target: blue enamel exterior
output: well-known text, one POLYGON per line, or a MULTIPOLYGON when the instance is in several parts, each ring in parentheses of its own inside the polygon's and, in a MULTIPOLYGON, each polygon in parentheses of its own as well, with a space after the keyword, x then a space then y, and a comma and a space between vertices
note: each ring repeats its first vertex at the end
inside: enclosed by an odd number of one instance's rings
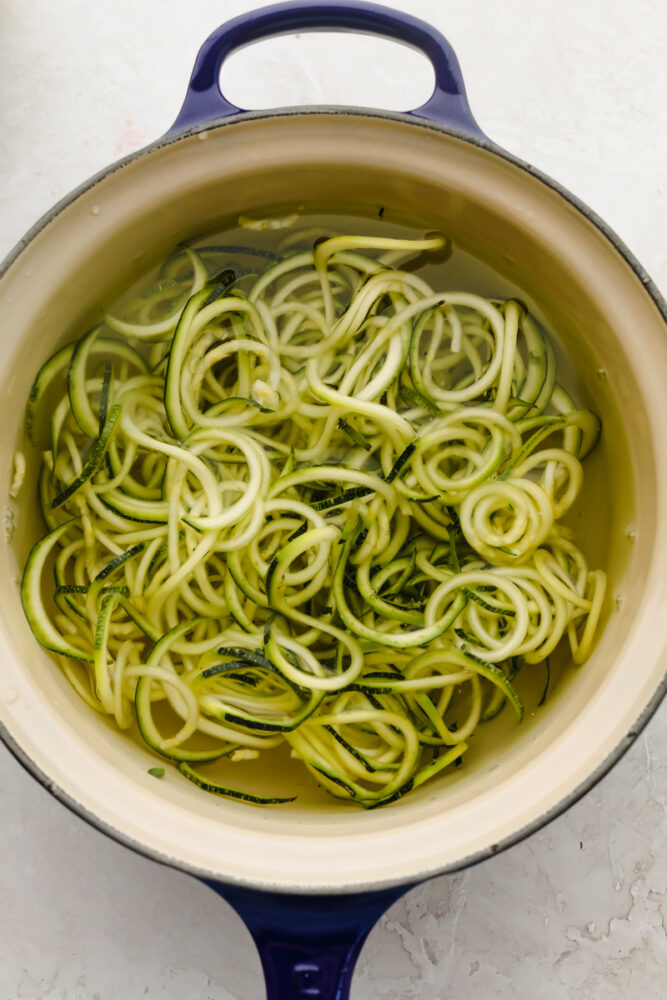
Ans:
POLYGON ((423 106, 405 113, 451 127, 477 137, 484 137, 469 108, 459 64, 453 49, 443 35, 426 23, 410 15, 371 3, 342 0, 336 3, 315 1, 310 3, 294 2, 281 3, 242 15, 227 22, 210 35, 199 50, 184 103, 170 132, 179 131, 211 121, 240 114, 244 110, 230 103, 221 92, 219 83, 220 71, 225 60, 234 50, 264 38, 303 31, 342 30, 383 36, 415 47, 428 57, 434 69, 435 83, 433 94, 423 106))
POLYGON ((348 1000, 354 966, 368 933, 386 909, 414 885, 410 884, 389 889, 343 896, 286 895, 247 889, 206 880, 207 884, 233 906, 250 931, 260 954, 267 987, 267 1000, 348 1000))

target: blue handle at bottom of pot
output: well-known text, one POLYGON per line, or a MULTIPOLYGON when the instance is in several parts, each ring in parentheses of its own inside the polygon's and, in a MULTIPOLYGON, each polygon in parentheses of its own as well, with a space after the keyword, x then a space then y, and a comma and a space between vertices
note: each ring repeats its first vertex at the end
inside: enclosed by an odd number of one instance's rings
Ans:
POLYGON ((207 885, 220 895, 233 907, 249 929, 259 952, 267 986, 267 1000, 348 1000, 354 967, 365 940, 375 923, 392 904, 413 886, 407 885, 382 890, 340 895, 305 895, 272 893, 205 880, 207 885))

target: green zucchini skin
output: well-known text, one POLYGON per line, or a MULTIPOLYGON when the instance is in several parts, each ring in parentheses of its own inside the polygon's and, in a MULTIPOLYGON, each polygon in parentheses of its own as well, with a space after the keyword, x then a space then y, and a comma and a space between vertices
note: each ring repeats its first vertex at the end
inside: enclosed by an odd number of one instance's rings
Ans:
POLYGON ((55 548, 68 532, 72 529, 76 518, 57 526, 35 544, 27 560, 22 579, 21 590, 21 600, 24 612, 35 637, 42 646, 53 652, 79 660, 92 661, 92 655, 68 642, 65 637, 53 625, 42 597, 42 581, 47 560, 55 548))

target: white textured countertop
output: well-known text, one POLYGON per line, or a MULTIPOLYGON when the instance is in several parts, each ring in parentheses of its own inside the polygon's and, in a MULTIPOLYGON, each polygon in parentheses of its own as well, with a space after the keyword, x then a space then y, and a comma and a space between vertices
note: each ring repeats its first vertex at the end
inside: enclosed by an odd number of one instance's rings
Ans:
MULTIPOLYGON (((626 756, 602 782, 562 817, 511 850, 469 871, 431 881, 396 904, 372 933, 363 952, 352 991, 353 1000, 658 1000, 667 996, 667 945, 664 892, 667 886, 667 712, 664 705, 626 756)), ((461 61, 471 105, 482 128, 497 142, 552 175, 596 210, 634 251, 663 292, 667 292, 667 7, 659 0, 398 0, 396 5, 433 23, 449 37, 461 61)), ((264 994, 258 963, 249 935, 229 907, 197 881, 132 854, 88 827, 49 796, 2 748, 0 758, 0 1000, 261 1000, 264 994)), ((197 47, 214 26, 256 4, 225 0, 176 3, 171 0, 60 0, 0 1, 0 259, 43 212, 91 173, 165 132, 178 111, 197 47)), ((280 42, 263 56, 247 51, 228 77, 228 97, 259 106, 323 101, 403 108, 423 102, 429 86, 419 57, 405 49, 387 57, 386 44, 355 37, 327 52, 321 37, 280 42)))

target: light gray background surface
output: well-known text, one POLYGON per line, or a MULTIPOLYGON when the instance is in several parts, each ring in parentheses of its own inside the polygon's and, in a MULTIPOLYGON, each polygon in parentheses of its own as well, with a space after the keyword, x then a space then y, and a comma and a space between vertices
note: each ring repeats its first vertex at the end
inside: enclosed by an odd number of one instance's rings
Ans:
MULTIPOLYGON (((660 1000, 667 995, 667 944, 664 897, 667 880, 666 832, 667 714, 664 706, 625 758, 586 798, 544 830, 502 855, 464 873, 436 879, 396 904, 372 933, 362 955, 352 993, 353 1000, 660 1000)), ((603 216, 637 255, 664 293, 667 289, 667 9, 661 0, 465 0, 397 0, 397 5, 434 23, 449 37, 461 61, 471 104, 482 128, 496 141, 555 177, 603 216)), ((192 879, 130 853, 88 827, 52 799, 2 748, 0 752, 0 1000, 262 1000, 263 985, 250 937, 229 907, 192 879)), ((177 114, 197 48, 211 29, 256 4, 226 0, 95 0, 0 0, 0 258, 45 210, 90 174, 163 133, 177 114)), ((350 38, 335 47, 305 36, 241 54, 226 76, 228 97, 257 107, 322 101, 406 109, 427 97, 429 72, 416 54, 368 39, 350 38)))

